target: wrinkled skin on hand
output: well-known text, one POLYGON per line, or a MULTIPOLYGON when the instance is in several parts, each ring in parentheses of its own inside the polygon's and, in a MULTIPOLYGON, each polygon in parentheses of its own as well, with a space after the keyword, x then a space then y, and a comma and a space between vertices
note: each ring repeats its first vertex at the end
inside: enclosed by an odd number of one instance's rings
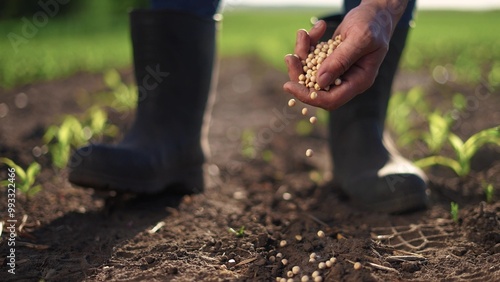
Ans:
POLYGON ((322 90, 318 91, 318 97, 314 100, 310 98, 310 93, 316 91, 298 83, 298 77, 303 72, 301 63, 307 56, 311 45, 315 46, 326 31, 326 22, 318 21, 309 32, 305 30, 298 30, 294 54, 285 56, 285 61, 288 68, 289 81, 285 83, 283 87, 285 91, 291 94, 304 103, 328 110, 334 110, 346 103, 357 95, 368 89, 373 83, 384 58, 387 53, 390 39, 395 26, 400 16, 388 13, 386 9, 368 2, 351 10, 344 18, 332 38, 340 34, 343 41, 322 64, 317 74, 317 81, 321 88, 334 84, 335 79, 340 77, 343 83, 338 86, 333 86, 327 91, 322 90))

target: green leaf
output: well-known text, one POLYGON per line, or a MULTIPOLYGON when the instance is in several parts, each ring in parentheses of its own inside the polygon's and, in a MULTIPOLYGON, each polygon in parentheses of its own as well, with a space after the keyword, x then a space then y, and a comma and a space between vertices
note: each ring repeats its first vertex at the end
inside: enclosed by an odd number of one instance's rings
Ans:
POLYGON ((104 81, 107 87, 108 86, 110 88, 115 88, 121 84, 122 83, 120 74, 119 74, 117 70, 113 69, 109 70, 104 74, 104 81))
POLYGON ((435 112, 429 114, 428 118, 429 124, 429 134, 426 141, 428 145, 431 152, 435 153, 441 149, 445 142, 447 138, 449 131, 449 123, 439 114, 435 112))
POLYGON ((460 163, 453 159, 442 156, 431 156, 412 162, 418 167, 422 168, 430 166, 439 165, 445 166, 451 168, 457 175, 461 176, 463 172, 460 163))
POLYGON ((452 103, 454 108, 458 110, 464 110, 467 104, 467 101, 464 95, 460 93, 456 93, 452 98, 452 103))
POLYGON ((26 176, 27 184, 30 186, 34 184, 36 178, 40 172, 41 170, 41 166, 36 162, 34 162, 30 164, 26 171, 26 176))
POLYGON ((56 136, 59 130, 59 127, 55 125, 50 125, 52 126, 49 126, 44 135, 43 138, 42 138, 45 144, 49 144, 49 142, 53 140, 56 136))
POLYGON ((477 151, 483 146, 488 143, 496 144, 496 145, 500 146, 500 127, 495 127, 480 131, 473 135, 467 140, 463 146, 463 152, 464 156, 470 159, 474 156, 477 151))
POLYGON ((18 165, 13 161, 11 159, 5 158, 0 158, 0 162, 1 162, 16 170, 16 180, 19 180, 19 182, 24 182, 26 178, 26 174, 25 170, 18 165))

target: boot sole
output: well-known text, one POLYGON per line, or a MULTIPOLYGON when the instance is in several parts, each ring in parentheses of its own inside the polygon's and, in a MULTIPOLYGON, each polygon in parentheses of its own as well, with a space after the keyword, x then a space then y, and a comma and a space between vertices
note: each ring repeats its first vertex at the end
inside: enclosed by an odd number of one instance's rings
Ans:
POLYGON ((112 190, 120 192, 128 192, 140 194, 155 194, 165 192, 177 195, 198 194, 204 192, 204 187, 203 170, 201 166, 195 168, 191 168, 166 171, 154 179, 142 179, 126 177, 115 177, 94 172, 95 171, 83 170, 71 171, 68 178, 71 183, 83 187, 89 187, 100 190, 112 190))

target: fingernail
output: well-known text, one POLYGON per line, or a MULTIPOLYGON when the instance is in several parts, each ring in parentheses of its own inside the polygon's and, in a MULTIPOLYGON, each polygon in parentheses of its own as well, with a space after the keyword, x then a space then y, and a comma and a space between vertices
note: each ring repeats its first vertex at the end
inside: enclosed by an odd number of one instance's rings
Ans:
POLYGON ((321 86, 325 85, 329 85, 332 84, 333 76, 333 75, 327 72, 322 74, 321 74, 318 79, 318 84, 321 86))

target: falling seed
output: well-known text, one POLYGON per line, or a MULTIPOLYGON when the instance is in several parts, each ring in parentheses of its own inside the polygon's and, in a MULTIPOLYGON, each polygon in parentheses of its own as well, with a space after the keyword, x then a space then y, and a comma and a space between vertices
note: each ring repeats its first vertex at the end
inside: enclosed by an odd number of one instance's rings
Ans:
POLYGON ((363 267, 362 266, 360 262, 358 262, 354 263, 354 266, 353 266, 355 270, 359 270, 363 267))
POLYGON ((317 232, 317 236, 320 238, 324 238, 325 236, 325 235, 324 231, 320 230, 317 232))
POLYGON ((339 78, 335 79, 334 85, 335 84, 337 86, 339 86, 342 82, 343 81, 339 78))
POLYGON ((316 92, 312 92, 310 95, 310 98, 313 100, 317 98, 317 93, 316 92))
POLYGON ((307 149, 306 152, 306 156, 308 157, 312 157, 313 155, 313 150, 311 149, 307 149))
POLYGON ((325 269, 326 265, 324 262, 320 262, 318 265, 318 268, 321 269, 325 269))
POLYGON ((317 118, 314 116, 309 119, 309 120, 311 124, 315 124, 317 122, 317 118))
POLYGON ((280 240, 280 247, 285 247, 287 245, 287 241, 286 240, 282 240, 281 242, 280 240))
POLYGON ((288 102, 288 106, 291 107, 295 106, 296 102, 296 100, 294 99, 290 99, 288 102))

